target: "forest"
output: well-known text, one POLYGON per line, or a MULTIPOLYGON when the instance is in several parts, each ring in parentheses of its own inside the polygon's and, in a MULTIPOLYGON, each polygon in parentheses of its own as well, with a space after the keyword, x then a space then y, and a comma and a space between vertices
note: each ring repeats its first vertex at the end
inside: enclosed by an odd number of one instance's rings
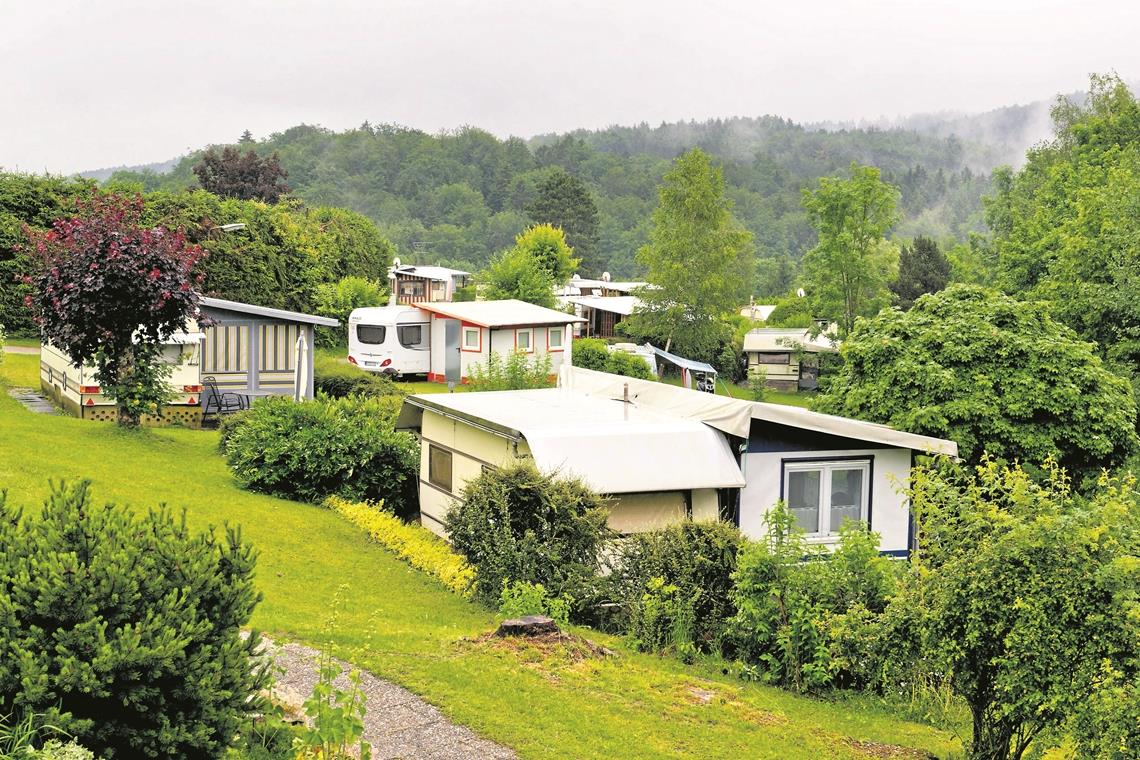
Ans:
MULTIPOLYGON (((536 219, 533 206, 541 184, 564 172, 585 185, 597 219, 587 241, 572 239, 584 276, 642 277, 644 270, 635 260, 635 252, 647 242, 658 187, 673 158, 698 146, 722 163, 735 218, 752 233, 758 262, 753 292, 762 298, 784 294, 795 278, 802 255, 816 243, 815 233, 801 205, 801 193, 819 178, 839 173, 853 162, 880 167, 884 180, 899 187, 901 219, 893 234, 907 238, 926 234, 950 250, 984 228, 981 197, 990 191, 989 171, 999 163, 1000 152, 985 144, 906 129, 850 128, 827 130, 769 116, 625 127, 503 140, 473 126, 435 135, 390 124, 362 126, 342 132, 302 124, 258 140, 247 134, 234 144, 266 156, 277 153, 294 194, 308 204, 349 208, 373 220, 404 261, 449 265, 477 272, 495 253, 511 246, 516 235, 536 219)), ((199 185, 193 171, 205 150, 185 156, 164 173, 150 169, 116 171, 105 184, 119 189, 176 191, 199 185)))

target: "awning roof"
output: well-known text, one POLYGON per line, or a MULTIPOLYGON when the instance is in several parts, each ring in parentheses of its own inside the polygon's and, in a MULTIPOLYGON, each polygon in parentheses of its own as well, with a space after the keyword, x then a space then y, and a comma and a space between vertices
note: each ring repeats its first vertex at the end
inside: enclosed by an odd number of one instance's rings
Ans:
POLYGON ((957 456, 958 446, 954 441, 899 431, 885 425, 815 412, 798 407, 728 398, 657 382, 613 375, 577 367, 562 366, 559 379, 560 385, 584 393, 620 397, 627 385, 631 396, 642 408, 656 408, 677 416, 700 421, 739 438, 748 438, 752 419, 761 420, 848 438, 918 451, 957 456))
POLYGON ((787 352, 800 348, 805 351, 813 352, 834 351, 837 350, 826 333, 813 337, 809 329, 759 328, 750 331, 744 335, 743 348, 744 352, 787 352))
POLYGON ((653 350, 656 355, 675 365, 687 370, 713 374, 717 374, 717 370, 712 365, 702 362, 685 358, 671 353, 647 343, 646 345, 653 350))
POLYGON ((613 296, 609 297, 599 296, 568 296, 564 300, 584 307, 625 316, 630 316, 641 303, 641 299, 634 296, 613 296))
POLYGON ((563 312, 514 299, 491 301, 451 302, 419 303, 414 304, 417 308, 446 317, 457 319, 482 327, 495 328, 554 325, 586 322, 582 318, 563 312))
POLYGON ((407 397, 396 424, 398 429, 419 429, 424 409, 467 422, 513 440, 525 441, 540 471, 578 476, 600 493, 614 494, 744 486, 745 482, 726 438, 705 424, 633 403, 625 403, 620 396, 595 395, 562 388, 537 390, 419 395, 407 397))
POLYGON ((275 319, 331 327, 339 326, 340 322, 335 319, 280 309, 259 306, 217 298, 202 296, 199 303, 205 307, 243 313, 275 319))

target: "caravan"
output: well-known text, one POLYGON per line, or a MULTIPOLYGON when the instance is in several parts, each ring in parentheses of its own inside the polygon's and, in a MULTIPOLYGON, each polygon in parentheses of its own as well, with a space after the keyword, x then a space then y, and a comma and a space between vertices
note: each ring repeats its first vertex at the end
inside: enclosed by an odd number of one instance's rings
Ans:
POLYGON ((429 374, 430 370, 430 315, 421 309, 400 305, 354 309, 349 316, 348 361, 366 370, 379 373, 399 375, 429 374))

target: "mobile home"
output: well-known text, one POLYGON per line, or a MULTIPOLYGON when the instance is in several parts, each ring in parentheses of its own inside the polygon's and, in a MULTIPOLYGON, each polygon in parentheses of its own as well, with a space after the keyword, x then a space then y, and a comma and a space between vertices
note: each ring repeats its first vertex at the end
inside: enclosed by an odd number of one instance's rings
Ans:
POLYGON ((778 390, 790 391, 815 389, 818 385, 819 353, 832 353, 837 350, 835 338, 827 334, 813 335, 813 330, 794 328, 757 328, 744 335, 743 350, 747 359, 749 376, 764 373, 766 386, 778 390))

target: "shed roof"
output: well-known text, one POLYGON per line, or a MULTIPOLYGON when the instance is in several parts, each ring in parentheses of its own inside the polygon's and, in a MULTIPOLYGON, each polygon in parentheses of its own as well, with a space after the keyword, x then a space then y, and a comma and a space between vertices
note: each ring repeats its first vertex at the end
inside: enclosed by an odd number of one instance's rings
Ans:
POLYGON ((340 321, 335 319, 280 309, 259 306, 212 297, 200 297, 200 304, 207 308, 224 310, 281 320, 331 327, 339 326, 340 321))
POLYGON ((456 276, 469 276, 470 272, 440 266, 424 265, 402 265, 398 267, 394 267, 389 271, 395 275, 404 275, 418 277, 438 281, 449 281, 456 276))
POLYGON ((673 415, 702 421, 722 431, 741 438, 748 438, 752 419, 766 421, 837 436, 919 451, 957 456, 958 446, 954 441, 899 431, 885 425, 811 411, 797 407, 727 398, 652 381, 618 376, 577 367, 564 366, 560 371, 559 384, 577 391, 597 395, 620 395, 627 385, 631 396, 642 407, 666 410, 673 415))
POLYGON ((607 494, 671 491, 704 488, 741 487, 746 484, 726 438, 705 424, 603 393, 593 394, 562 388, 532 390, 407 396, 396 425, 400 429, 419 429, 425 409, 473 424, 505 437, 526 443, 540 471, 579 476, 597 491, 607 494))
POLYGON ((446 317, 457 319, 483 327, 496 328, 553 325, 585 322, 586 320, 563 312, 514 299, 506 300, 458 302, 416 303, 417 308, 446 317))
POLYGON ((641 299, 635 296, 612 296, 608 297, 592 295, 594 296, 573 296, 565 297, 565 301, 596 310, 627 316, 631 315, 641 303, 641 299))
POLYGON ((811 329, 793 328, 759 328, 747 332, 744 337, 743 348, 744 352, 786 352, 798 347, 810 352, 836 351, 831 339, 824 333, 813 337, 811 329))

